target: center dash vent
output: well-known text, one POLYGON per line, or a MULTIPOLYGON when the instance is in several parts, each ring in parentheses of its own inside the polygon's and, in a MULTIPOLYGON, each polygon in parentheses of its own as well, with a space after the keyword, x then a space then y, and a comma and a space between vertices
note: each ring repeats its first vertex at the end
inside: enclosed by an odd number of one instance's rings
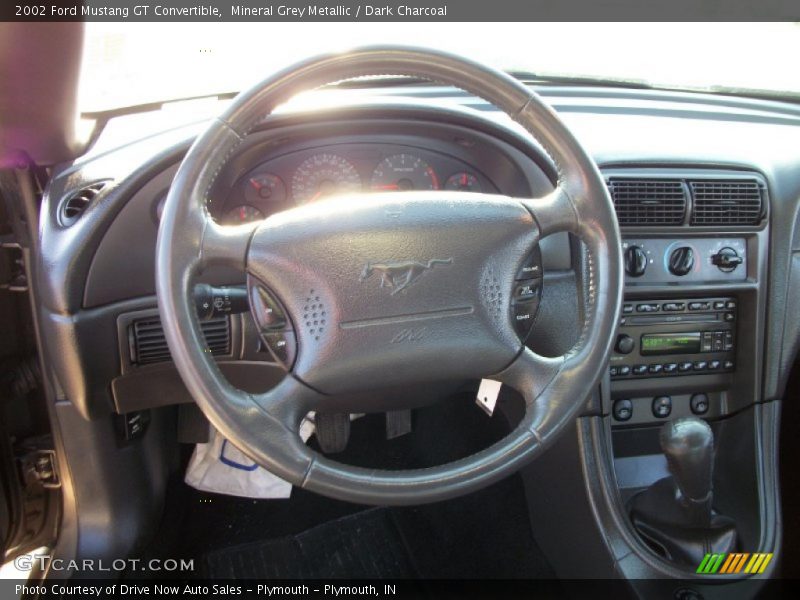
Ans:
POLYGON ((756 179, 745 179, 723 180, 716 179, 689 181, 693 198, 693 207, 691 223, 695 225, 754 225, 759 223, 763 214, 763 202, 764 188, 756 179))
POLYGON ((94 200, 110 183, 109 181, 102 181, 87 186, 73 193, 61 204, 60 219, 63 226, 71 226, 83 213, 94 200))
POLYGON ((645 226, 666 225, 681 225, 685 217, 687 201, 687 190, 681 180, 673 179, 653 179, 612 177, 606 180, 616 211, 619 225, 641 225, 645 226))
MULTIPOLYGON (((139 365, 161 362, 171 360, 171 356, 159 317, 153 317, 136 320, 130 325, 129 336, 132 362, 139 365)), ((226 355, 231 353, 231 341, 230 322, 227 316, 201 321, 201 328, 208 348, 213 355, 226 355)))

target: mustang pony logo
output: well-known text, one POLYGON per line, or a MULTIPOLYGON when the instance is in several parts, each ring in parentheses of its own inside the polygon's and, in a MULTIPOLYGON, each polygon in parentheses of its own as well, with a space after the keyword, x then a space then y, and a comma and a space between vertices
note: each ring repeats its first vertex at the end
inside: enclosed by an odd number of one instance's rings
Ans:
POLYGON ((368 263, 364 266, 360 278, 361 282, 365 281, 377 271, 380 275, 380 288, 387 287, 391 289, 390 295, 394 295, 413 284, 423 275, 437 265, 448 265, 453 263, 452 257, 445 259, 432 259, 424 263, 417 261, 399 261, 368 263))

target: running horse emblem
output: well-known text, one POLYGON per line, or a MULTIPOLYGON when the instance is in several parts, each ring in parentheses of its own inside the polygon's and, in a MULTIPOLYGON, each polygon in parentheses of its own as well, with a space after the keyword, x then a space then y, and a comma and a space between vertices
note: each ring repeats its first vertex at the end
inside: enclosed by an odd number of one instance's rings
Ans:
POLYGON ((380 275, 380 288, 391 288, 390 295, 394 295, 407 288, 418 280, 424 274, 438 265, 448 265, 453 263, 452 257, 445 259, 431 259, 425 263, 417 261, 368 262, 363 268, 360 278, 360 282, 367 280, 377 271, 380 275))

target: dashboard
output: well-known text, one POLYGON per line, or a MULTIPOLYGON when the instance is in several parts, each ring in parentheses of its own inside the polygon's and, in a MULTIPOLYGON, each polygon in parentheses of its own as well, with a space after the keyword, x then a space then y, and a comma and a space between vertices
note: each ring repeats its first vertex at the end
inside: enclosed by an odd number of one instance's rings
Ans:
POLYGON ((417 145, 387 144, 379 142, 338 143, 333 139, 330 144, 273 157, 257 165, 236 181, 218 217, 223 223, 232 224, 262 219, 275 212, 338 194, 370 192, 429 190, 453 190, 496 193, 499 188, 475 165, 469 164, 450 155, 424 147, 425 139, 420 139, 417 145))

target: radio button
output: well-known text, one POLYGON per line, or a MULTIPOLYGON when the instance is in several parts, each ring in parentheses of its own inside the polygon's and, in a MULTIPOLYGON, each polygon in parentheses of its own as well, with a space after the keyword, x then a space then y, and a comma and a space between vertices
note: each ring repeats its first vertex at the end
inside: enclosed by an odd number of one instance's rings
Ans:
POLYGON ((671 302, 662 304, 662 310, 669 312, 677 312, 685 310, 685 303, 681 302, 671 302))
POLYGON ((724 313, 724 320, 727 322, 733 322, 735 319, 735 314, 731 312, 728 312, 724 313))
POLYGON ((619 376, 618 375, 618 367, 610 367, 609 369, 609 373, 611 377, 619 376))
POLYGON ((633 313, 634 308, 632 304, 624 304, 623 307, 623 314, 628 314, 633 313))
POLYGON ((722 363, 718 360, 712 360, 708 362, 708 369, 711 370, 716 370, 720 368, 721 364, 722 363))
POLYGON ((652 403, 652 412, 655 418, 667 418, 671 413, 672 405, 671 398, 668 396, 655 397, 652 403))
POLYGON ((679 371, 684 372, 690 371, 693 367, 693 363, 691 362, 681 362, 678 367, 679 371))
POLYGON ((710 302, 690 302, 688 305, 689 310, 691 311, 710 310, 710 302))
POLYGON ((659 364, 653 364, 649 365, 648 370, 650 374, 656 374, 660 373, 663 369, 663 365, 659 364))
POLYGON ((628 354, 632 352, 635 347, 635 343, 634 339, 630 336, 625 334, 620 334, 617 339, 615 346, 616 352, 620 354, 628 354))
POLYGON ((725 308, 732 310, 736 308, 736 302, 731 300, 726 302, 725 308))
POLYGON ((735 366, 733 361, 727 360, 723 363, 724 370, 725 369, 733 369, 734 367, 735 366))
POLYGON ((705 361, 698 361, 694 363, 693 368, 698 371, 706 370, 707 366, 707 362, 705 361))
POLYGON ((702 338, 702 342, 701 351, 704 352, 711 352, 713 345, 713 332, 703 332, 702 338))
POLYGON ((641 313, 645 313, 658 312, 660 308, 659 304, 655 303, 648 303, 644 304, 638 304, 636 308, 637 312, 641 313))
POLYGON ((625 365, 618 367, 618 375, 621 376, 626 376, 630 375, 631 371, 630 367, 626 365, 625 365))
POLYGON ((717 310, 724 310, 726 307, 726 302, 724 301, 715 301, 713 305, 714 309, 717 310))
POLYGON ((663 365, 663 371, 666 373, 672 373, 676 372, 678 368, 678 364, 676 363, 668 363, 663 365))
POLYGON ((648 369, 647 365, 637 365, 633 366, 632 371, 634 375, 641 375, 646 374, 648 369))

